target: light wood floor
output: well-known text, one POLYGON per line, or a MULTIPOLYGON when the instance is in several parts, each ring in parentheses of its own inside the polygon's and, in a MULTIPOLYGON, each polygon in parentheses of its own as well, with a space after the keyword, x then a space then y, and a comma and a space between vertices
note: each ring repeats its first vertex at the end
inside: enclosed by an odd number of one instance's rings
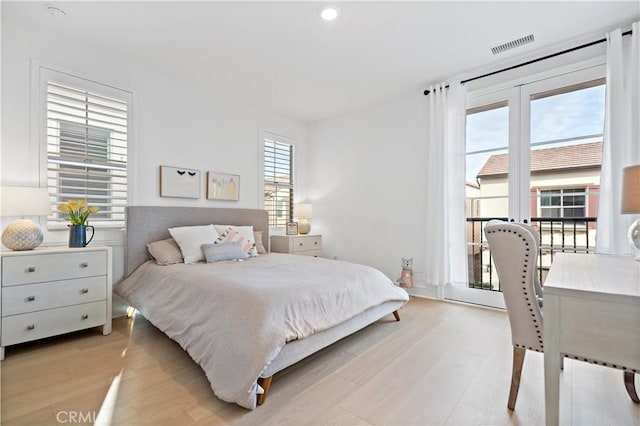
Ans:
MULTIPOLYGON (((390 316, 276 376, 265 405, 251 411, 218 400, 213 394, 203 372, 180 348, 142 318, 113 320, 114 332, 106 337, 92 330, 31 344, 9 347, 6 359, 0 364, 2 424, 46 425, 55 424, 76 424, 70 420, 89 419, 96 413, 98 424, 112 425, 307 424, 381 425, 399 424, 496 425, 507 424, 544 425, 543 359, 541 354, 527 352, 516 411, 510 412, 506 409, 511 367, 510 333, 506 313, 437 301, 413 299, 401 312, 402 321, 398 323, 390 316)), ((561 423, 581 425, 640 425, 640 406, 631 402, 625 392, 620 371, 565 359, 565 369, 561 376, 561 423)))

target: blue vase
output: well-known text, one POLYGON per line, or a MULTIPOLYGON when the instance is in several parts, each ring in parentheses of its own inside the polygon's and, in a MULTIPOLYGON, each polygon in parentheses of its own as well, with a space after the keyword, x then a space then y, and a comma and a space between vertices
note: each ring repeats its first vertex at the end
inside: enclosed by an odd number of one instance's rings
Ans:
POLYGON ((69 225, 69 247, 86 247, 90 243, 93 238, 94 234, 94 227, 90 225, 69 225), (87 228, 91 228, 91 236, 87 242, 87 228))

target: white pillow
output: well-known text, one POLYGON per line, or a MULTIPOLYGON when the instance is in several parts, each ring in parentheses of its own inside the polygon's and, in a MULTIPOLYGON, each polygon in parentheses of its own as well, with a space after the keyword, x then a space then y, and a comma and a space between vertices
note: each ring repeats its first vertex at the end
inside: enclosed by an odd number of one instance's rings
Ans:
POLYGON ((212 244, 220 237, 213 225, 207 225, 205 226, 190 226, 171 228, 168 229, 169 232, 179 246, 183 256, 185 264, 192 264, 205 261, 205 258, 201 246, 204 244, 212 244))
POLYGON ((249 256, 254 257, 258 256, 253 228, 253 226, 245 226, 223 225, 214 225, 219 235, 218 242, 238 241, 238 238, 224 238, 232 231, 242 236, 243 246, 248 246, 246 252, 249 256))

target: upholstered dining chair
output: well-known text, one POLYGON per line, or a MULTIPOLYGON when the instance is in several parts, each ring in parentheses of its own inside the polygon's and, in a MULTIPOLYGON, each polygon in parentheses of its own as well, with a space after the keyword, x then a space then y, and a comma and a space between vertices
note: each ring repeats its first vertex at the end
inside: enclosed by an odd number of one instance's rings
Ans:
MULTIPOLYGON (((536 269, 540 240, 538 231, 526 224, 493 220, 486 225, 484 230, 497 272, 510 323, 513 349, 513 361, 511 385, 507 405, 510 410, 514 410, 517 398, 526 349, 543 353, 543 292, 536 269)), ((624 371, 625 388, 633 402, 638 402, 638 396, 635 389, 634 376, 632 372, 624 371)))

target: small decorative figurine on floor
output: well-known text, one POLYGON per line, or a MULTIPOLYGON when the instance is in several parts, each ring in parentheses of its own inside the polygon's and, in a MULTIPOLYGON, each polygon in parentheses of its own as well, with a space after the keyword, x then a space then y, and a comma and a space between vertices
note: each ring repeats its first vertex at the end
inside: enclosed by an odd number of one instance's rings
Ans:
POLYGON ((412 270, 413 258, 401 258, 401 265, 402 269, 400 277, 397 281, 400 287, 407 288, 413 288, 414 284, 413 283, 413 272, 412 270))

